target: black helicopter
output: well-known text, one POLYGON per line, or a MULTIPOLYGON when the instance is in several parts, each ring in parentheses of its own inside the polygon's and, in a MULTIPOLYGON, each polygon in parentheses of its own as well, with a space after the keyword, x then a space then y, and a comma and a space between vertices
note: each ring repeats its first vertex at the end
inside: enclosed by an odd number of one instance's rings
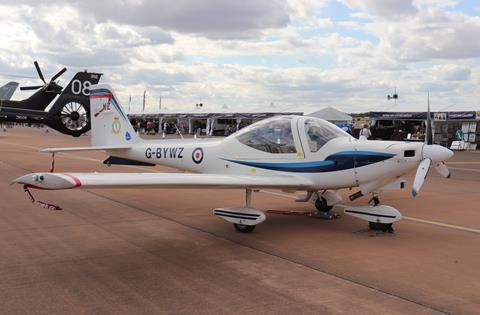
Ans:
POLYGON ((4 100, 0 100, 0 122, 4 121, 22 123, 37 123, 46 125, 60 132, 77 137, 84 133, 90 129, 90 123, 89 119, 90 115, 89 90, 90 86, 98 83, 102 74, 98 73, 83 72, 79 72, 74 76, 65 89, 55 82, 67 69, 65 67, 52 77, 47 83, 41 71, 37 61, 34 64, 40 78, 43 81, 44 85, 20 87, 21 90, 38 90, 28 98, 20 101, 4 100), (55 98, 57 99, 48 111, 44 111, 55 98))

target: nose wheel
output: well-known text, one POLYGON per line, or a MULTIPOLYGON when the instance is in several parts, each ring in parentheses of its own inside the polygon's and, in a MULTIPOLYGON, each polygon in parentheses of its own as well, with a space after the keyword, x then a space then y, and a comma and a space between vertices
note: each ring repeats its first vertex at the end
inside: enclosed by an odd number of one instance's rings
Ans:
POLYGON ((317 218, 331 220, 338 216, 338 215, 332 212, 331 209, 334 207, 328 205, 326 199, 323 197, 319 196, 316 200, 315 202, 315 206, 317 210, 317 211, 313 212, 312 217, 317 218))

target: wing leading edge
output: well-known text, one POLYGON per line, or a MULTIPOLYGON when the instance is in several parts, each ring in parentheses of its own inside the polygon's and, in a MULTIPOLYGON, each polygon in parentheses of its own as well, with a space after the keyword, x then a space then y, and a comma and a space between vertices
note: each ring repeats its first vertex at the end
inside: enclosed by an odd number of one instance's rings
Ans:
POLYGON ((312 187, 312 183, 308 180, 304 178, 291 175, 235 175, 213 174, 169 173, 32 173, 23 176, 13 181, 15 183, 26 185, 33 188, 51 190, 55 190, 70 189, 79 187, 90 188, 215 188, 224 189, 247 188, 291 188, 304 189, 312 187))
POLYGON ((75 147, 53 148, 48 148, 40 150, 40 152, 55 153, 60 152, 64 152, 85 151, 99 151, 104 150, 102 151, 113 150, 125 150, 130 149, 133 147, 124 145, 119 145, 121 146, 97 146, 79 147, 75 147))

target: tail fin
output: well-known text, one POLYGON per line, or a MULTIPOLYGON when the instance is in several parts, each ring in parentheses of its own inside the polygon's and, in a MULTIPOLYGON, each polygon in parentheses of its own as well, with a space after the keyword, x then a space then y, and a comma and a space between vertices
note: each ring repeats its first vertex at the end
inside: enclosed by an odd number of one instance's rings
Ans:
POLYGON ((92 85, 96 85, 99 81, 102 74, 86 72, 84 72, 78 72, 72 79, 65 89, 64 88, 61 94, 48 112, 48 125, 53 128, 63 133, 72 135, 73 136, 79 136, 90 129, 90 121, 89 116, 90 108, 89 99, 90 89, 92 85))
POLYGON ((99 81, 102 74, 98 73, 92 73, 84 71, 85 72, 78 72, 72 79, 69 83, 62 91, 60 95, 52 107, 49 112, 55 114, 63 108, 66 103, 71 102, 77 102, 83 105, 88 108, 89 96, 91 86, 98 84, 99 81))
POLYGON ((18 82, 12 82, 14 81, 10 82, 9 82, 0 88, 0 100, 10 100, 10 99, 14 93, 17 88, 19 84, 18 82))
MULTIPOLYGON (((19 107, 26 109, 42 111, 46 109, 53 100, 58 96, 58 97, 49 111, 50 115, 54 114, 57 115, 58 113, 65 104, 72 101, 82 104, 88 104, 88 98, 90 86, 98 83, 102 74, 96 73, 90 73, 85 71, 83 72, 78 72, 70 81, 66 88, 62 89, 59 85, 54 82, 49 82, 45 87, 41 88, 28 98, 21 101, 19 107)), ((64 132, 62 129, 58 131, 64 132)))
POLYGON ((92 73, 85 71, 83 72, 78 72, 72 79, 69 83, 63 90, 60 97, 70 96, 71 97, 83 97, 88 99, 89 94, 91 85, 97 85, 99 81, 102 74, 98 73, 92 73))
POLYGON ((55 113, 62 109, 65 104, 72 101, 77 102, 88 107, 90 88, 92 85, 96 85, 99 81, 102 74, 98 73, 92 73, 85 71, 83 72, 78 72, 72 79, 69 83, 63 90, 58 98, 52 107, 49 112, 55 113))
POLYGON ((92 128, 91 136, 92 146, 111 146, 129 144, 140 142, 141 140, 136 134, 127 116, 124 112, 118 100, 110 86, 106 85, 97 85, 91 87, 90 96, 90 117, 92 128))

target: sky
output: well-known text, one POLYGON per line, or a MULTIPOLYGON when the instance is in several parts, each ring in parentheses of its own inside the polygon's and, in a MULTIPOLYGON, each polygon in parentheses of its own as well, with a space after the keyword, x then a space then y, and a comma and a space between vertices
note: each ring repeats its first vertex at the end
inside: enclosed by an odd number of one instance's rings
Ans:
MULTIPOLYGON (((143 91, 147 91, 147 111, 158 110, 161 95, 163 108, 171 110, 193 110, 196 103, 203 102, 205 110, 214 111, 221 108, 266 110, 311 111, 329 106, 348 112, 381 111, 425 111, 429 90, 432 109, 437 111, 480 110, 478 88, 480 81, 480 2, 476 0, 245 0, 175 0, 123 0, 103 1, 83 0, 61 1, 44 0, 40 1, 0 0, 0 85, 14 78, 7 74, 32 77, 17 79, 22 85, 39 84, 33 62, 37 59, 46 77, 51 76, 64 66, 70 69, 59 80, 65 85, 76 72, 84 69, 104 73, 101 82, 111 85, 125 107, 131 94, 133 111, 141 110, 143 91), (386 99, 396 91, 400 98, 396 101, 386 99)), ((20 99, 29 95, 24 92, 16 92, 13 98, 20 99)))

